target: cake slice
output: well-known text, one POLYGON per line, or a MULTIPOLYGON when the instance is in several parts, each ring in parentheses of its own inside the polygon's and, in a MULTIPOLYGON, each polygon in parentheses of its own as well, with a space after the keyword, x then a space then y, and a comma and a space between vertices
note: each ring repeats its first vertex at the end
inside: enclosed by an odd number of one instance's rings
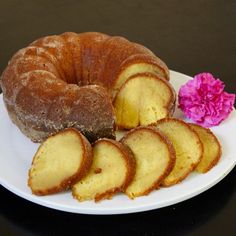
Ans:
POLYGON ((149 194, 153 190, 157 188, 165 177, 169 174, 172 169, 175 162, 175 154, 174 149, 170 141, 163 135, 154 128, 148 127, 138 127, 128 132, 124 137, 120 140, 129 147, 133 151, 136 162, 136 173, 133 180, 126 190, 126 194, 132 199, 136 197, 149 194))
POLYGON ((176 162, 173 169, 167 177, 163 180, 162 185, 167 186, 173 185, 181 181, 186 178, 191 171, 196 167, 202 158, 203 148, 202 144, 197 134, 190 125, 189 125, 183 121, 173 118, 167 118, 159 121, 158 122, 156 127, 163 133, 164 133, 173 144, 175 149, 176 155, 176 162))
POLYGON ((212 133, 210 129, 205 128, 195 124, 191 124, 191 127, 198 133, 199 137, 202 142, 203 146, 203 156, 199 164, 197 165, 196 170, 197 171, 201 173, 205 173, 210 170, 210 169, 216 165, 220 158, 222 153, 221 150, 221 146, 216 136, 212 133))
POLYGON ((74 185, 72 189, 72 193, 75 198, 80 201, 91 200, 95 200, 96 202, 103 199, 110 199, 115 193, 120 192, 125 190, 133 178, 135 171, 135 161, 132 153, 129 148, 122 144, 117 141, 112 140, 103 138, 94 143, 93 152, 93 163, 89 172, 85 177, 74 185))
POLYGON ((33 159, 32 165, 29 171, 29 175, 28 184, 34 194, 39 195, 45 195, 54 193, 59 192, 65 190, 69 188, 86 174, 90 167, 92 162, 92 149, 90 144, 84 136, 78 131, 74 129, 70 128, 53 135, 46 139, 40 146, 33 159))
POLYGON ((121 87, 114 100, 114 105, 116 117, 116 124, 119 128, 130 129, 136 127, 140 125, 147 125, 156 123, 160 119, 168 117, 173 113, 175 105, 175 94, 174 90, 168 81, 157 76, 149 73, 141 73, 130 77, 121 87))

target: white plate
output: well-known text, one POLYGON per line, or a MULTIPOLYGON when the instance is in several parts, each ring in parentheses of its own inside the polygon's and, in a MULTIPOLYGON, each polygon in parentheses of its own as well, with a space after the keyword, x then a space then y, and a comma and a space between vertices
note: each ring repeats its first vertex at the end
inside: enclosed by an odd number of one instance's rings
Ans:
MULTIPOLYGON (((33 143, 27 138, 13 125, 8 116, 2 100, 2 94, 0 97, 0 184, 12 192, 21 197, 38 204, 48 207, 69 212, 89 214, 120 214, 145 211, 159 208, 171 205, 185 200, 197 195, 213 186, 221 180, 232 170, 236 163, 236 150, 235 146, 236 134, 236 111, 234 110, 228 119, 219 126, 212 129, 219 139, 222 145, 223 153, 222 157, 218 164, 212 170, 205 174, 201 174, 193 173, 181 183, 168 188, 163 188, 153 192, 149 195, 131 200, 123 194, 115 195, 112 200, 106 200, 96 203, 89 201, 81 203, 72 198, 71 192, 67 192, 53 195, 40 197, 33 195, 27 185, 27 177, 33 156, 39 145, 33 143)), ((176 72, 171 71, 171 82, 178 93, 180 85, 192 78, 176 72)), ((183 118, 182 114, 178 109, 174 116, 183 118)))

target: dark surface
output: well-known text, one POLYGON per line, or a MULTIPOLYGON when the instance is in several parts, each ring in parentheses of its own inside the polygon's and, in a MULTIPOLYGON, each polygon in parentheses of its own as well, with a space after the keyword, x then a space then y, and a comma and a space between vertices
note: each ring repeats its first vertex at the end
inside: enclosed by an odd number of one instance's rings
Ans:
MULTIPOLYGON (((235 93, 236 69, 235 71, 236 53, 236 1, 211 0, 205 1, 200 0, 138 1, 125 0, 121 1, 100 1, 96 0, 90 1, 63 0, 51 1, 9 0, 0 2, 0 72, 4 69, 13 53, 17 50, 25 46, 35 39, 45 35, 61 33, 67 31, 83 32, 88 31, 99 31, 114 35, 121 35, 145 45, 162 58, 171 69, 190 75, 205 71, 209 71, 225 82, 227 91, 235 93)), ((236 174, 234 169, 224 180, 209 190, 196 197, 176 205, 157 210, 141 213, 116 216, 94 216, 65 213, 36 205, 18 197, 0 186, 0 235, 72 235, 72 233, 88 235, 234 235, 236 230, 235 218, 236 202, 236 174)))

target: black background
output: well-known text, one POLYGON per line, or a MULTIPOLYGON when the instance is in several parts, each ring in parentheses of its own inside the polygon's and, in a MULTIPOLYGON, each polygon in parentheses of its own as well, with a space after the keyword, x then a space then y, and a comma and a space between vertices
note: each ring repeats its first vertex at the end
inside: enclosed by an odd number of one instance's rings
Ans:
MULTIPOLYGON (((10 57, 18 50, 38 38, 46 35, 62 33, 66 31, 82 32, 87 31, 98 31, 113 35, 120 35, 146 46, 166 62, 170 69, 192 76, 198 73, 207 71, 224 81, 228 92, 235 92, 236 72, 235 68, 236 60, 236 0, 168 0, 164 1, 152 0, 129 0, 115 1, 95 0, 91 1, 61 0, 54 1, 38 0, 33 1, 27 0, 10 0, 6 1, 0 0, 0 72, 5 68, 10 57)), ((18 197, 0 186, 0 235, 70 235, 74 234, 99 235, 211 235, 233 235, 236 231, 235 217, 236 203, 236 174, 234 169, 227 177, 214 187, 198 196, 181 203, 161 209, 141 213, 113 216, 95 216, 66 213, 39 206, 18 197)))

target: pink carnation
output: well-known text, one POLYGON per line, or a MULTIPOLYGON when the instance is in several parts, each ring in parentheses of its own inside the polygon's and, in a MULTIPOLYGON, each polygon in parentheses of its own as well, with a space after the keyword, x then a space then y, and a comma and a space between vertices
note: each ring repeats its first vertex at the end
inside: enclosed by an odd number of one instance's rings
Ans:
POLYGON ((215 79, 212 74, 208 73, 202 73, 197 75, 191 80, 181 87, 179 93, 179 107, 184 113, 188 118, 201 125, 205 127, 209 127, 213 126, 218 125, 229 116, 230 112, 233 110, 233 106, 235 101, 235 94, 230 94, 223 91, 225 86, 223 82, 218 79, 215 79))

